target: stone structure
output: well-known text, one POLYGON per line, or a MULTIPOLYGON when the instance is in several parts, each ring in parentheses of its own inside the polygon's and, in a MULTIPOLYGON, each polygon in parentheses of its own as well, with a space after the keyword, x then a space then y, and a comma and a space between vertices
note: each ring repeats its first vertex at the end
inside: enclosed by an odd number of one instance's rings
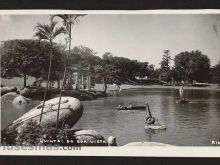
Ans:
POLYGON ((71 68, 71 72, 70 75, 72 76, 70 76, 68 81, 71 82, 73 89, 85 89, 90 90, 91 88, 91 78, 90 71, 89 67, 83 68, 82 68, 78 66, 75 66, 71 68))

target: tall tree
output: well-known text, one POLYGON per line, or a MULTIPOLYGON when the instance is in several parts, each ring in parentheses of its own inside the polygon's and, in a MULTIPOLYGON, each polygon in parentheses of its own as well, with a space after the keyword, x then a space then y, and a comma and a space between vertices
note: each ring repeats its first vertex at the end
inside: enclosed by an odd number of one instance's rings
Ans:
POLYGON ((216 83, 220 84, 220 61, 219 63, 211 68, 211 77, 212 83, 216 83))
POLYGON ((45 103, 48 87, 50 79, 51 67, 52 63, 53 49, 53 40, 59 35, 66 32, 64 28, 62 27, 56 27, 57 23, 51 19, 50 22, 50 24, 42 24, 38 23, 35 28, 35 32, 34 37, 36 37, 40 40, 45 40, 49 42, 50 44, 50 56, 49 65, 47 81, 46 89, 45 90, 43 104, 40 117, 40 123, 41 125, 42 116, 45 103))
POLYGON ((165 49, 164 54, 162 58, 162 60, 160 64, 161 64, 161 69, 167 72, 168 71, 170 70, 170 63, 172 59, 170 55, 170 50, 166 50, 165 49))
POLYGON ((163 75, 165 75, 164 78, 165 76, 165 81, 167 81, 167 83, 170 79, 169 72, 170 74, 169 70, 170 72, 170 63, 172 59, 170 55, 170 51, 169 50, 165 50, 164 53, 163 58, 162 56, 162 60, 160 64, 161 64, 161 70, 163 75))
POLYGON ((94 66, 95 76, 96 79, 101 80, 102 80, 104 89, 104 91, 102 92, 106 93, 107 89, 107 84, 110 83, 114 83, 118 85, 119 85, 117 77, 117 70, 116 66, 115 66, 111 64, 106 63, 103 61, 102 63, 94 66))
POLYGON ((187 52, 189 51, 178 53, 180 54, 176 55, 174 59, 175 69, 177 69, 177 72, 182 75, 182 78, 184 82, 188 82, 193 83, 193 80, 195 80, 199 82, 205 82, 209 81, 210 77, 210 59, 205 55, 203 55, 201 51, 197 50, 195 51, 187 52))
POLYGON ((68 57, 70 56, 71 52, 71 45, 72 35, 71 37, 72 27, 73 25, 79 22, 79 18, 85 15, 79 14, 59 14, 57 15, 52 15, 51 19, 55 18, 53 17, 58 17, 62 19, 63 21, 64 26, 66 27, 66 31, 68 35, 69 47, 68 53, 66 57, 66 59, 64 73, 61 89, 60 88, 59 101, 58 107, 57 120, 56 127, 58 130, 58 126, 59 114, 61 100, 62 90, 64 87, 66 79, 67 65, 68 57))
POLYGON ((147 76, 152 80, 154 80, 156 76, 155 73, 155 66, 152 64, 151 63, 148 67, 148 75, 147 76))

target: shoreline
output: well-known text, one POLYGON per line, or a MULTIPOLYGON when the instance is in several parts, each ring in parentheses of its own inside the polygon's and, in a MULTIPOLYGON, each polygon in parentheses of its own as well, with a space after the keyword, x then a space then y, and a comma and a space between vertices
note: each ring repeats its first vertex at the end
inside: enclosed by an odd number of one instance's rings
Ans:
MULTIPOLYGON (((120 87, 120 88, 116 85, 108 84, 106 93, 103 93, 103 84, 96 84, 94 88, 91 90, 69 90, 63 91, 63 96, 68 96, 77 98, 82 101, 85 100, 94 100, 101 97, 108 97, 112 95, 112 92, 122 90, 128 90, 147 89, 172 89, 179 90, 180 88, 180 86, 173 86, 153 85, 136 85, 122 84, 120 87)), ((30 98, 34 100, 40 100, 42 94, 43 96, 44 91, 41 87, 41 90, 37 89, 33 89, 30 91, 22 92, 25 94, 21 94, 24 96, 28 98, 30 98)), ((187 90, 203 90, 216 91, 220 91, 220 85, 214 84, 210 84, 210 86, 202 87, 188 86, 184 86, 184 89, 187 90)), ((48 99, 51 99, 57 96, 58 96, 58 90, 56 89, 50 89, 48 95, 48 99)), ((22 90, 17 90, 16 88, 18 94, 22 90)), ((4 96, 5 94, 2 95, 2 92, 0 96, 4 96)))
MULTIPOLYGON (((123 84, 120 86, 121 90, 125 90, 140 89, 177 89, 177 90, 181 87, 179 86, 171 86, 155 85, 131 85, 123 84)), ((200 87, 188 86, 184 86, 184 89, 187 90, 205 90, 220 91, 220 85, 218 85, 214 84, 216 85, 212 85, 205 87, 200 87)), ((114 85, 108 84, 107 92, 108 91, 112 91, 119 90, 117 89, 119 88, 114 85)), ((101 84, 96 84, 96 87, 94 89, 99 91, 103 89, 103 85, 101 84)))
MULTIPOLYGON (((179 86, 172 86, 154 85, 135 85, 123 84, 120 86, 121 90, 136 89, 178 89, 181 87, 179 86)), ((1 83, 6 86, 13 86, 17 88, 18 90, 22 88, 23 79, 19 78, 7 79, 1 78, 1 83)), ((219 91, 220 89, 220 84, 210 84, 210 86, 204 87, 184 86, 184 89, 201 90, 214 90, 219 91)), ((107 92, 115 91, 118 90, 118 87, 114 85, 110 84, 107 84, 108 88, 107 87, 107 92)), ((94 90, 99 91, 103 91, 103 84, 95 84, 94 90)), ((27 85, 31 85, 33 83, 34 79, 30 77, 29 78, 27 81, 27 85)))

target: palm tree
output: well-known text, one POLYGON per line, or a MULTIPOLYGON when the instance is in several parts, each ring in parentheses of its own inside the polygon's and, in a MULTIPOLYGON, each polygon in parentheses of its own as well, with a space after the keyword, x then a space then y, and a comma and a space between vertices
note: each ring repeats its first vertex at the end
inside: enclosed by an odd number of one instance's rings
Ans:
POLYGON ((41 125, 42 116, 45 103, 47 93, 50 79, 51 66, 53 53, 53 40, 59 35, 66 32, 64 28, 62 27, 56 27, 57 24, 58 23, 52 20, 51 20, 50 24, 42 24, 38 23, 35 27, 34 30, 36 31, 34 35, 34 37, 36 37, 40 40, 44 40, 49 42, 50 44, 50 55, 49 64, 47 80, 46 88, 45 90, 43 104, 40 117, 40 123, 41 125))
POLYGON ((67 66, 67 62, 71 52, 71 42, 72 38, 71 34, 72 30, 72 26, 78 23, 79 23, 79 18, 85 16, 85 14, 60 14, 56 15, 52 15, 51 19, 55 18, 53 17, 58 17, 62 19, 63 21, 63 25, 65 26, 67 34, 68 34, 68 40, 69 42, 68 47, 69 45, 68 50, 69 48, 66 58, 64 73, 61 89, 60 88, 59 100, 57 116, 57 120, 56 127, 58 130, 58 127, 59 113, 60 107, 62 92, 62 88, 63 90, 64 86, 66 79, 67 66))

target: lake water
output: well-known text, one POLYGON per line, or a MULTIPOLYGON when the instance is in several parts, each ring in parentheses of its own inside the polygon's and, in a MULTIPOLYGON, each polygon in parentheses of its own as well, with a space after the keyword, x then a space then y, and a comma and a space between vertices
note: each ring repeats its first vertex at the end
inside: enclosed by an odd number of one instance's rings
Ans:
MULTIPOLYGON (((83 101, 84 111, 83 116, 73 128, 92 129, 96 130, 106 138, 111 135, 117 137, 117 142, 120 146, 130 142, 141 141, 148 141, 165 143, 182 146, 212 146, 211 141, 216 140, 220 141, 220 91, 208 90, 185 90, 185 96, 192 102, 184 105, 175 103, 178 98, 179 100, 178 90, 174 89, 131 89, 127 90, 123 90, 120 92, 114 92, 112 97, 102 98, 90 101, 83 101), (158 118, 160 123, 167 125, 167 130, 159 131, 148 131, 144 129, 144 123, 147 112, 145 111, 119 111, 115 108, 120 104, 127 105, 131 103, 134 105, 143 105, 145 101, 148 101, 150 106, 151 112, 153 116, 158 118)), ((34 106, 38 105, 40 101, 34 101, 30 104, 20 107, 15 107, 9 101, 6 103, 2 103, 2 127, 4 127, 34 106)))

